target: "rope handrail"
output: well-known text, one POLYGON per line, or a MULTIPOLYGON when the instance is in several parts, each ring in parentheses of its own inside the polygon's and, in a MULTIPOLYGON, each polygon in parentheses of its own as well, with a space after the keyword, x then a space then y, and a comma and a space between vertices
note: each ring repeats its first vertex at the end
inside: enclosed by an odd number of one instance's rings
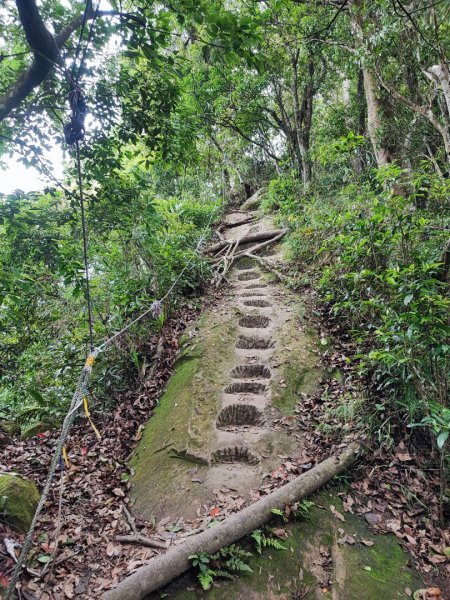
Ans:
MULTIPOLYGON (((18 560, 15 566, 3 600, 13 600, 13 595, 32 543, 34 533, 39 516, 45 504, 55 474, 59 465, 62 451, 68 437, 74 420, 79 409, 83 405, 83 401, 96 358, 102 352, 115 340, 151 313, 155 316, 160 316, 163 302, 172 294, 181 278, 186 271, 194 262, 193 256, 182 269, 167 292, 158 300, 154 300, 149 308, 99 345, 93 348, 87 358, 81 373, 67 413, 64 419, 60 434, 57 441, 41 496, 28 531, 24 540, 18 560)), ((205 240, 213 219, 217 215, 216 211, 212 211, 204 232, 200 237, 194 252, 199 252, 205 240)))

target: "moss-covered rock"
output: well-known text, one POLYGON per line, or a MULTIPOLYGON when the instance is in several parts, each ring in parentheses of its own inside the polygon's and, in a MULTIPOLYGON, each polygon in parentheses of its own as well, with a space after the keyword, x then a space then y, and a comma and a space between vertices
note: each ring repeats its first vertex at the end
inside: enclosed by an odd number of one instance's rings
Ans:
POLYGON ((20 433, 20 426, 15 423, 14 421, 4 420, 0 420, 0 430, 2 430, 10 435, 15 435, 20 433))
POLYGON ((40 497, 37 487, 32 481, 13 473, 0 473, 0 510, 5 521, 11 525, 22 531, 27 531, 30 525, 40 497))
POLYGON ((181 508, 187 508, 194 516, 200 499, 204 499, 205 488, 197 482, 204 479, 208 467, 215 430, 215 420, 219 411, 219 400, 234 358, 234 341, 236 337, 237 320, 234 316, 226 318, 220 313, 210 311, 205 314, 196 325, 182 340, 184 348, 176 363, 174 373, 171 377, 154 415, 147 424, 138 446, 130 462, 134 473, 131 481, 135 512, 144 518, 157 517, 179 513, 181 508), (191 469, 196 469, 195 478, 191 469))
POLYGON ((266 191, 262 188, 256 192, 242 204, 241 209, 242 210, 244 211, 249 210, 254 210, 258 208, 260 206, 262 198, 265 192, 266 191))

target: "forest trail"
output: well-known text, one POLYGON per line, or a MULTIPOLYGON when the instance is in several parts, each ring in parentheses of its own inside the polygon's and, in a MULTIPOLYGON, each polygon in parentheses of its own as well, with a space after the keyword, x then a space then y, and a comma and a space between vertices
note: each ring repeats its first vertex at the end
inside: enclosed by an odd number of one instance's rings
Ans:
MULTIPOLYGON (((318 336, 305 317, 305 310, 299 298, 279 284, 252 259, 240 257, 229 272, 227 292, 184 337, 183 350, 157 410, 148 423, 133 457, 132 498, 134 512, 139 518, 167 521, 184 526, 203 519, 200 529, 210 527, 216 513, 227 516, 265 492, 265 477, 275 474, 289 459, 309 470, 308 455, 303 442, 303 423, 294 417, 299 398, 318 391, 324 373, 320 365, 320 345, 318 336)), ((292 599, 375 600, 382 598, 408 598, 411 590, 420 588, 420 581, 408 555, 402 550, 394 536, 373 535, 362 518, 344 511, 341 489, 336 488, 317 494, 307 505, 307 515, 298 522, 281 524, 277 531, 286 550, 269 549, 250 559, 251 571, 232 581, 216 581, 208 592, 200 591, 191 572, 147 598, 156 600, 162 597, 178 600, 193 600, 206 597, 212 600, 288 600, 292 599)), ((273 229, 273 221, 244 206, 243 210, 230 213, 225 218, 224 239, 232 240, 273 229)), ((275 265, 282 258, 277 247, 265 247, 262 252, 275 265)))
MULTIPOLYGON (((229 288, 223 297, 184 337, 184 348, 160 405, 148 424, 132 460, 135 475, 132 479, 135 512, 141 517, 194 517, 203 505, 211 505, 217 492, 237 494, 245 499, 261 486, 266 475, 278 467, 282 456, 299 455, 302 451, 301 436, 291 431, 287 424, 296 402, 296 394, 303 392, 313 393, 321 379, 316 338, 303 322, 303 308, 297 298, 262 272, 255 260, 244 257, 238 259, 229 274, 229 288)), ((225 239, 234 240, 253 234, 273 230, 271 219, 259 217, 245 206, 241 211, 228 214, 225 221, 225 239)), ((276 258, 274 249, 266 247, 261 251, 276 258)))

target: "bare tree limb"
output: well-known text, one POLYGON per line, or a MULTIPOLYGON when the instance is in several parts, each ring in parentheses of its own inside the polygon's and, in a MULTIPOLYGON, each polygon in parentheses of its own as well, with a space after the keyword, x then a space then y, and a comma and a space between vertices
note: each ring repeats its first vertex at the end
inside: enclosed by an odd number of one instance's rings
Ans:
POLYGON ((390 93, 392 97, 417 114, 426 118, 435 129, 439 132, 443 139, 447 158, 450 162, 450 132, 448 128, 440 122, 433 112, 431 107, 423 106, 418 104, 406 97, 396 90, 396 88, 384 80, 379 71, 375 69, 375 72, 382 86, 390 93))

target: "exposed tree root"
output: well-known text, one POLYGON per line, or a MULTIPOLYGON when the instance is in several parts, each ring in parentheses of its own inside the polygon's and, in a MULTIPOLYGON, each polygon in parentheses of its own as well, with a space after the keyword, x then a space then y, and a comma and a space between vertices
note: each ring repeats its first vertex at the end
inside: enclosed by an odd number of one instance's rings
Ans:
MULTIPOLYGON (((239 245, 257 242, 261 241, 270 240, 275 237, 281 234, 285 234, 287 230, 270 230, 268 231, 263 231, 248 235, 245 236, 239 239, 239 245)), ((208 252, 213 254, 219 251, 225 246, 234 244, 236 240, 223 240, 207 248, 208 252)))
POLYGON ((192 537, 182 544, 157 557, 121 582, 113 589, 106 592, 103 596, 103 600, 142 600, 148 594, 173 580, 190 568, 189 555, 201 552, 213 553, 235 542, 260 527, 273 516, 272 508, 281 509, 313 493, 353 464, 363 451, 361 443, 353 442, 346 447, 340 455, 330 457, 305 473, 228 518, 215 527, 204 531, 192 537))
POLYGON ((273 273, 278 280, 288 286, 291 282, 290 278, 274 267, 272 263, 268 260, 266 258, 260 257, 256 255, 249 251, 244 253, 244 256, 253 259, 259 263, 263 268, 273 273))
POLYGON ((278 241, 285 235, 286 230, 273 230, 275 231, 262 232, 242 237, 235 240, 224 240, 210 248, 210 252, 216 251, 215 258, 212 263, 215 268, 215 274, 214 281, 216 286, 219 286, 221 282, 225 279, 227 273, 236 259, 243 256, 252 256, 248 253, 258 251, 265 247, 278 241), (237 251, 240 245, 250 243, 259 242, 263 239, 262 243, 258 243, 249 249, 237 251))

